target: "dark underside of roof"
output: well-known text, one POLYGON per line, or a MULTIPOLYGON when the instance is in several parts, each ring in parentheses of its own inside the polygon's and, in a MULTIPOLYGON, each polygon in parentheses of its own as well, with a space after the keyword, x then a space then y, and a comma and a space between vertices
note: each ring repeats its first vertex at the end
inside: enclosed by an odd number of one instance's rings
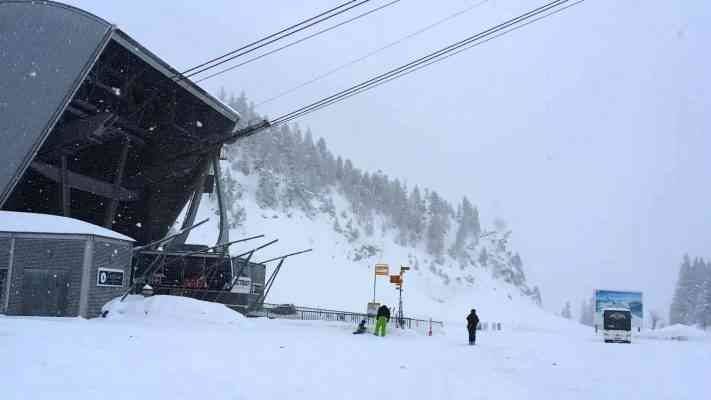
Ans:
MULTIPOLYGON (((173 69, 118 30, 111 27, 102 35, 103 40, 97 48, 86 46, 81 56, 90 60, 73 85, 65 84, 55 91, 62 97, 55 110, 42 116, 45 120, 34 126, 22 120, 22 109, 31 110, 43 95, 41 90, 31 93, 18 93, 10 110, 17 120, 0 126, 0 144, 19 142, 18 147, 6 151, 16 162, 1 172, 5 181, 0 189, 0 207, 6 210, 65 215, 109 228, 134 238, 140 244, 164 237, 195 190, 202 191, 202 177, 208 173, 210 163, 219 151, 219 147, 204 144, 213 142, 234 130, 237 116, 190 82, 176 81, 173 69)), ((42 43, 41 34, 16 35, 15 40, 35 40, 31 43, 14 43, 13 48, 19 53, 24 46, 56 45, 57 41, 42 43)), ((43 77, 46 86, 53 84, 53 70, 47 67, 53 60, 44 60, 43 77)), ((5 72, 0 66, 0 79, 17 79, 12 68, 5 72)), ((77 51, 68 39, 66 53, 77 51)), ((24 118, 37 118, 29 110, 24 118)), ((9 86, 19 92, 22 85, 9 86)), ((69 79, 58 75, 56 81, 69 79)), ((35 30, 31 22, 24 24, 35 30)), ((14 100, 0 98, 0 102, 14 100)))

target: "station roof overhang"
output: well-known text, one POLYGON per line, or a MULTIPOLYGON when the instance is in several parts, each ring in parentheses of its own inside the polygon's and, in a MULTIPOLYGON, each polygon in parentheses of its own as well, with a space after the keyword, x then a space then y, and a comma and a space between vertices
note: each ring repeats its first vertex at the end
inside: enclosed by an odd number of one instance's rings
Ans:
POLYGON ((234 131, 240 116, 231 108, 212 96, 113 24, 77 8, 50 1, 11 1, 0 2, 0 160, 0 209, 69 216, 109 228, 145 243, 165 235, 191 196, 199 187, 216 155, 214 146, 206 147, 203 143, 214 143, 234 131))

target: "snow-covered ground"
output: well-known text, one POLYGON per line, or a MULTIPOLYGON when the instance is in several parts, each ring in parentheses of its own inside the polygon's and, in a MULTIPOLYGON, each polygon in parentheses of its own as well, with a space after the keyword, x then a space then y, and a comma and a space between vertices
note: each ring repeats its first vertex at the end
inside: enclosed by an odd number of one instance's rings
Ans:
POLYGON ((543 320, 541 326, 481 333, 477 347, 466 346, 463 325, 448 324, 443 334, 430 337, 411 332, 399 333, 382 338, 371 335, 352 335, 350 324, 280 320, 246 319, 221 306, 187 299, 155 297, 146 302, 135 296, 127 304, 113 305, 107 318, 90 320, 55 318, 0 317, 0 398, 7 400, 24 399, 82 400, 87 399, 365 399, 369 398, 442 399, 701 399, 711 393, 711 342, 707 339, 687 342, 636 339, 633 344, 604 344, 587 330, 559 325, 551 330, 543 320))
POLYGON ((711 335, 703 330, 697 328, 678 324, 655 330, 649 330, 643 331, 640 335, 640 337, 646 339, 663 340, 692 341, 706 341, 711 339, 711 335))

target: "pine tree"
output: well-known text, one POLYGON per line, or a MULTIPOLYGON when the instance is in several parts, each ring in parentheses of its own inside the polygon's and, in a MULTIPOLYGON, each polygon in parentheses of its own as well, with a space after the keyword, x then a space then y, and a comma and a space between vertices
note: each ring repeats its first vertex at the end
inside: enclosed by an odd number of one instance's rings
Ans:
POLYGON ((479 255, 478 260, 480 266, 485 267, 488 265, 489 255, 486 247, 483 247, 479 255))
POLYGON ((670 308, 669 320, 669 324, 685 324, 689 321, 694 304, 690 297, 691 287, 693 284, 692 271, 692 267, 690 259, 688 255, 684 255, 679 274, 675 291, 670 308))
POLYGON ((444 249, 444 242, 448 227, 448 220, 446 217, 446 209, 444 203, 436 192, 434 191, 429 193, 428 202, 428 211, 429 221, 426 234, 426 248, 429 254, 435 256, 439 263, 441 262, 444 249))
POLYGON ((542 307, 542 299, 540 291, 538 287, 539 286, 534 286, 534 287, 532 291, 532 295, 531 296, 535 303, 540 307, 542 307))
POLYGON ((259 179, 257 189, 255 195, 255 199, 258 205, 262 208, 276 208, 278 204, 277 189, 277 181, 269 170, 261 170, 259 174, 259 179))
POLYGON ((448 253, 454 258, 461 258, 465 253, 465 247, 470 243, 476 244, 479 238, 480 232, 478 213, 469 200, 465 196, 457 209, 457 216, 458 226, 454 243, 448 253))
POLYGON ((512 283, 517 286, 522 286, 525 282, 525 275, 523 269, 523 263, 519 254, 517 252, 511 259, 510 263, 512 268, 512 283))
POLYGON ((426 210, 426 206, 419 188, 416 184, 409 197, 407 214, 409 239, 411 245, 416 245, 423 238, 425 226, 426 210))
POLYGON ((689 306, 688 315, 685 323, 688 325, 694 325, 698 323, 697 315, 698 317, 697 309, 700 305, 700 298, 705 275, 705 264, 703 260, 697 257, 692 264, 689 289, 688 290, 689 306))
POLYGON ((702 259, 703 269, 700 281, 700 289, 696 307, 696 318, 695 318, 697 325, 703 329, 705 329, 711 325, 711 262, 704 262, 702 259))

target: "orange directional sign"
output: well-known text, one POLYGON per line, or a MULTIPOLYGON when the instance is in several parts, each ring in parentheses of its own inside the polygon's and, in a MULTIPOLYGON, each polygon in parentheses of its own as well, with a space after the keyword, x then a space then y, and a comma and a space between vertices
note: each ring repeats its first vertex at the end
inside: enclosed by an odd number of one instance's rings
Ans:
POLYGON ((402 280, 400 275, 391 275, 390 278, 390 283, 397 284, 401 284, 402 280))

